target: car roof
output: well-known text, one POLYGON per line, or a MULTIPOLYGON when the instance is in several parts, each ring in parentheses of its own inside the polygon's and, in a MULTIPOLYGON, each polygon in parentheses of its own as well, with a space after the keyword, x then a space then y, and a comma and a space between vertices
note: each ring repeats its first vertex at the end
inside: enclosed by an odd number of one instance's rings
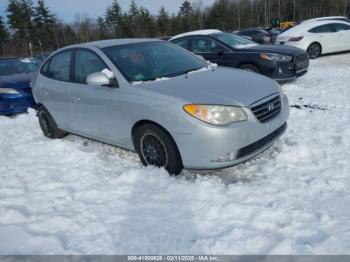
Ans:
POLYGON ((75 44, 66 47, 63 49, 70 48, 85 47, 89 48, 94 47, 103 48, 113 46, 123 45, 139 43, 152 42, 159 42, 163 41, 158 39, 144 38, 124 38, 122 39, 114 39, 97 41, 75 44))
POLYGON ((222 31, 215 29, 206 29, 202 30, 199 30, 183 33, 175 36, 170 39, 169 41, 179 38, 185 37, 188 36, 193 36, 204 35, 208 35, 218 33, 222 33, 222 31))
POLYGON ((309 30, 315 27, 329 24, 338 23, 349 25, 350 25, 350 23, 344 21, 334 20, 325 20, 317 21, 319 20, 314 20, 306 23, 302 23, 297 25, 281 34, 282 35, 292 35, 304 33, 309 30))
POLYGON ((14 59, 18 59, 18 57, 0 57, 0 60, 7 60, 14 59))
POLYGON ((323 21, 334 20, 338 21, 339 19, 350 20, 347 17, 343 16, 330 16, 326 17, 322 17, 314 18, 302 21, 302 23, 306 23, 318 21, 323 21))

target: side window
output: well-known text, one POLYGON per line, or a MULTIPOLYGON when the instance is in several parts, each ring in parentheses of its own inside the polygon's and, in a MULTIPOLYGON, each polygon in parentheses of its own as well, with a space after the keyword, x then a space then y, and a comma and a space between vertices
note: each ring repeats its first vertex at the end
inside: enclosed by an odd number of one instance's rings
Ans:
POLYGON ((189 48, 189 43, 188 39, 178 39, 180 40, 176 40, 172 41, 173 43, 183 48, 188 50, 189 48))
POLYGON ((338 23, 340 24, 334 24, 335 27, 337 32, 350 30, 350 26, 349 25, 338 23))
POLYGON ((49 65, 51 61, 50 59, 49 61, 47 61, 44 65, 41 70, 41 74, 45 75, 45 76, 49 77, 49 65))
POLYGON ((84 50, 79 50, 79 48, 76 52, 75 69, 75 82, 86 84, 86 80, 88 75, 92 73, 101 72, 104 68, 105 70, 106 66, 98 56, 94 53, 90 51, 84 50))
POLYGON ((325 25, 319 26, 314 28, 310 30, 309 31, 309 32, 314 33, 329 33, 336 32, 336 30, 334 26, 332 25, 334 24, 327 24, 325 25))
MULTIPOLYGON (((54 56, 51 60, 48 70, 48 77, 56 80, 63 81, 70 81, 70 67, 72 51, 67 51, 54 56)), ((46 65, 45 65, 43 69, 44 69, 46 65)))
POLYGON ((224 47, 212 40, 207 38, 193 38, 192 48, 192 52, 203 53, 221 52, 225 52, 226 50, 224 47))

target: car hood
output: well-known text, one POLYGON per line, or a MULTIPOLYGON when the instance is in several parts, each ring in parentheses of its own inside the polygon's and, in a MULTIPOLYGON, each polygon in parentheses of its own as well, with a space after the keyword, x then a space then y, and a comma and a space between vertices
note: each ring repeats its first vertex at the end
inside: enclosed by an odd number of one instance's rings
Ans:
POLYGON ((220 67, 213 70, 201 71, 195 72, 161 81, 146 82, 138 86, 168 96, 174 97, 187 103, 210 104, 230 105, 248 107, 255 102, 268 96, 278 92, 277 83, 273 80, 258 74, 247 72, 242 70, 220 67))
POLYGON ((293 56, 304 54, 305 52, 304 50, 291 46, 284 46, 266 45, 258 45, 256 46, 248 47, 241 50, 250 50, 254 52, 264 53, 270 53, 286 55, 293 56))
POLYGON ((0 87, 3 87, 17 89, 25 89, 30 87, 30 82, 34 75, 33 73, 29 74, 19 74, 4 76, 0 76, 0 87))

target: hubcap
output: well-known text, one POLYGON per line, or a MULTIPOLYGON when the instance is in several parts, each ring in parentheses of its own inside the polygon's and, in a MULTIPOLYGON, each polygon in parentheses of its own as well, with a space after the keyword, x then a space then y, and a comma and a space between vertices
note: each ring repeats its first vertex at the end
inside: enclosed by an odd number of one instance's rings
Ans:
POLYGON ((167 165, 168 161, 168 157, 167 154, 165 147, 162 141, 155 135, 151 133, 147 133, 142 136, 141 141, 141 152, 143 156, 143 157, 148 165, 153 165, 158 167, 162 167, 167 165))
POLYGON ((315 58, 319 56, 320 52, 320 47, 318 45, 314 44, 315 45, 311 45, 309 49, 309 55, 311 58, 315 58))

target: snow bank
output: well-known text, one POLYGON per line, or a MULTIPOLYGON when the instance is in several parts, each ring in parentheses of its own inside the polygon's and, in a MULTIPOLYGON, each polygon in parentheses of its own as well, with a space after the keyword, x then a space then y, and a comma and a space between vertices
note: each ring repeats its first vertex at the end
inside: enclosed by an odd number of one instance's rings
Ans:
POLYGON ((311 62, 310 72, 295 82, 283 86, 290 99, 291 105, 298 105, 300 109, 292 107, 288 130, 279 142, 255 159, 227 170, 202 172, 186 171, 178 177, 170 177, 165 170, 142 166, 136 154, 73 135, 60 140, 49 140, 42 135, 34 111, 12 118, 0 117, 0 254, 158 254, 350 254, 350 183, 350 164, 348 155, 350 147, 350 100, 350 90, 348 85, 350 78, 350 54, 323 57, 311 62), (320 105, 324 110, 308 107, 308 105, 320 105))

